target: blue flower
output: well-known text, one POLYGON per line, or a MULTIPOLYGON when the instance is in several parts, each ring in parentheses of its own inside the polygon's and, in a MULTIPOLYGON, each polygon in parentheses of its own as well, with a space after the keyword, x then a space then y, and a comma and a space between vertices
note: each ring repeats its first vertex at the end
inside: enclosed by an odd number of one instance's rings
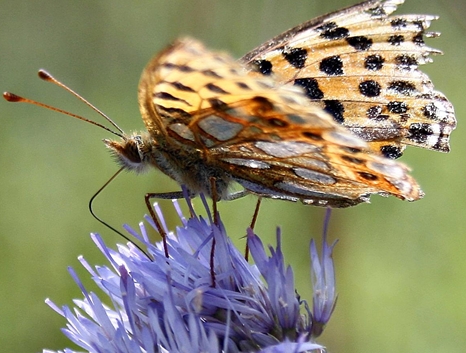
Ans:
MULTIPOLYGON (((165 257, 162 243, 153 244, 148 240, 146 228, 141 222, 139 232, 125 226, 132 237, 143 243, 147 255, 131 243, 126 246, 119 245, 117 251, 107 247, 99 235, 92 234, 94 242, 112 265, 91 267, 81 256, 80 261, 105 295, 105 305, 96 294, 86 289, 71 267, 69 271, 83 293, 83 300, 74 300, 75 308, 71 309, 67 306, 60 308, 48 299, 48 304, 68 321, 63 331, 76 345, 88 352, 110 353, 117 352, 168 352, 172 353, 185 352, 300 352, 325 349, 314 341, 328 321, 335 304, 334 276, 331 255, 333 247, 323 241, 322 260, 318 258, 314 242, 310 243, 314 285, 313 312, 296 294, 292 268, 285 266, 281 246, 280 230, 277 230, 277 248, 269 247, 270 256, 266 254, 260 239, 249 229, 247 233, 247 240, 255 266, 248 263, 241 252, 231 244, 220 218, 214 223, 207 207, 207 219, 197 215, 188 201, 192 217, 185 219, 177 202, 173 201, 183 224, 173 233, 168 233, 169 258, 165 257), (211 262, 212 239, 215 239, 214 266, 211 271, 211 262)), ((155 205, 157 213, 164 224, 161 210, 155 205)), ((146 216, 147 222, 153 227, 153 221, 146 216)), ((67 349, 62 352, 71 353, 75 351, 67 349)))
POLYGON ((332 257, 332 250, 336 244, 336 240, 330 247, 327 243, 326 239, 331 210, 329 207, 327 211, 325 224, 323 233, 322 250, 322 260, 319 259, 315 243, 312 238, 310 248, 312 266, 311 277, 313 285, 313 321, 312 334, 315 338, 321 334, 326 324, 329 320, 336 304, 337 297, 335 289, 335 274, 334 265, 332 257))

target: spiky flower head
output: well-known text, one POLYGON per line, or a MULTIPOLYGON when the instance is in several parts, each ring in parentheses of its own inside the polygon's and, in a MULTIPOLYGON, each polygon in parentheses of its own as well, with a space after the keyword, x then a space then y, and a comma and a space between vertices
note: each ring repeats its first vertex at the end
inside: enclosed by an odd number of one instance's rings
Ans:
MULTIPOLYGON (((71 267, 69 271, 83 293, 83 299, 74 300, 75 308, 59 307, 49 300, 48 304, 68 321, 63 331, 77 346, 88 352, 102 353, 127 352, 135 353, 168 352, 172 353, 215 352, 301 352, 325 349, 314 341, 330 317, 335 301, 332 248, 323 240, 323 258, 319 259, 314 243, 311 244, 312 277, 314 285, 313 312, 296 294, 293 271, 285 265, 281 247, 281 232, 277 229, 277 247, 270 247, 268 256, 260 239, 249 228, 247 239, 254 265, 248 263, 241 252, 232 245, 219 216, 215 223, 207 207, 207 218, 197 215, 187 199, 191 215, 188 220, 183 216, 178 203, 174 202, 182 224, 174 233, 168 233, 169 258, 165 258, 162 243, 153 244, 149 241, 144 223, 140 223, 139 233, 126 225, 126 230, 137 240, 143 243, 147 255, 133 244, 119 245, 117 251, 107 247, 99 235, 93 233, 92 238, 111 265, 91 267, 81 256, 80 261, 103 292, 102 299, 86 289, 71 267), (211 253, 213 238, 215 242, 213 257, 211 253)), ((157 214, 165 225, 160 207, 155 206, 157 214)), ((147 222, 153 227, 152 219, 146 217, 147 222)), ((62 352, 71 353, 76 351, 67 349, 62 352)))

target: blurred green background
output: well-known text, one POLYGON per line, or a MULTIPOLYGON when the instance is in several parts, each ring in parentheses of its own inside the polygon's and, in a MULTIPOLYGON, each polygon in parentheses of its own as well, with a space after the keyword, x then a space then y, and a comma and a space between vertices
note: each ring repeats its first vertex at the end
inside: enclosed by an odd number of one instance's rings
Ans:
MULTIPOLYGON (((340 238, 335 254, 339 299, 334 316, 320 340, 332 352, 466 352, 466 228, 465 167, 466 143, 462 122, 466 106, 465 64, 466 50, 465 4, 463 0, 409 0, 397 13, 428 13, 442 16, 431 28, 443 32, 440 38, 427 42, 445 53, 423 68, 455 105, 460 126, 452 135, 452 152, 447 155, 409 148, 402 160, 413 168, 413 173, 427 194, 423 200, 409 204, 393 198, 373 197, 372 204, 334 211, 330 226, 330 239, 340 238)), ((102 1, 10 1, 0 0, 0 88, 51 104, 99 121, 100 117, 62 90, 37 78, 36 73, 39 68, 47 69, 110 116, 126 131, 143 129, 136 98, 139 76, 148 59, 179 35, 189 35, 201 39, 211 47, 229 51, 238 57, 273 36, 308 19, 352 4, 353 0, 298 0, 252 1, 248 0, 102 1)), ((101 232, 109 245, 123 240, 93 220, 87 209, 89 198, 117 169, 101 141, 110 134, 88 124, 40 108, 0 101, 0 188, 0 352, 38 352, 43 348, 60 349, 71 345, 59 331, 66 322, 43 303, 48 296, 60 306, 82 296, 67 272, 67 265, 75 266, 89 284, 87 276, 76 259, 81 253, 94 265, 104 261, 87 236, 92 231, 101 232)), ((310 290, 308 244, 311 237, 320 239, 324 210, 298 204, 266 200, 263 205, 256 230, 266 243, 274 243, 275 226, 282 226, 286 259, 297 269, 297 287, 304 298, 311 299, 310 290)), ((100 217, 117 227, 126 222, 136 227, 146 211, 143 201, 144 193, 178 190, 177 185, 159 172, 154 171, 142 176, 127 174, 118 177, 96 201, 95 208, 100 217)), ((254 208, 254 196, 219 205, 230 236, 240 245, 254 208)), ((169 217, 173 214, 170 202, 160 202, 169 217)), ((169 223, 172 228, 178 223, 173 216, 169 223)))

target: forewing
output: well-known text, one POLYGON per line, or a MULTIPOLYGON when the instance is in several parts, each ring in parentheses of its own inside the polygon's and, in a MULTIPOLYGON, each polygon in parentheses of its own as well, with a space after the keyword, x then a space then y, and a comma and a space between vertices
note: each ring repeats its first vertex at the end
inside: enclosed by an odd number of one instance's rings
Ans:
MULTIPOLYGON (((150 62, 143 72, 139 87, 139 99, 143 119, 149 132, 156 135, 160 131, 186 144, 200 147, 212 147, 215 142, 210 142, 204 138, 200 140, 203 126, 214 126, 217 118, 220 125, 216 137, 219 142, 228 140, 231 144, 235 138, 240 141, 244 136, 238 133, 239 129, 253 121, 253 115, 269 107, 267 102, 279 102, 283 105, 292 104, 298 113, 304 107, 320 112, 320 108, 311 108, 308 100, 299 87, 278 85, 272 78, 249 76, 247 70, 227 54, 209 51, 199 42, 193 39, 187 38, 177 41, 150 62), (237 106, 248 106, 248 115, 235 118, 232 110, 237 106), (230 109, 229 122, 222 117, 230 109)), ((318 116, 314 115, 306 116, 307 122, 320 129, 329 128, 335 129, 336 125, 330 115, 323 113, 318 116)), ((303 122, 304 117, 297 116, 288 118, 303 122)))
POLYGON ((302 87, 310 101, 330 113, 339 122, 369 143, 373 149, 390 158, 399 158, 407 144, 443 152, 449 152, 449 135, 457 125, 452 105, 443 94, 435 90, 429 77, 420 70, 417 66, 431 61, 430 55, 442 53, 425 45, 424 37, 436 37, 438 33, 426 32, 435 16, 423 15, 409 15, 389 16, 404 0, 387 0, 383 1, 368 1, 306 22, 268 41, 244 56, 240 61, 250 68, 251 74, 270 76, 282 84, 302 87))

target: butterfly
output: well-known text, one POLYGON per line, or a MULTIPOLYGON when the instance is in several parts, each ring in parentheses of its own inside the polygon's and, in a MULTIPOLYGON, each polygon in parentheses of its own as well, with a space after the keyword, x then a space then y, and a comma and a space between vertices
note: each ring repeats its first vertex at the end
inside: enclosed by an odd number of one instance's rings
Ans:
MULTIPOLYGON (((434 91, 430 79, 417 68, 419 64, 430 61, 429 55, 439 52, 424 46, 423 35, 435 36, 424 31, 435 17, 426 15, 389 17, 401 0, 370 1, 307 22, 286 32, 255 49, 238 61, 227 54, 208 50, 197 40, 186 38, 178 40, 153 58, 142 73, 138 90, 139 106, 147 131, 133 134, 116 133, 120 140, 103 140, 122 168, 138 172, 154 167, 186 187, 192 195, 203 193, 217 199, 233 199, 250 193, 263 197, 302 202, 319 206, 346 207, 368 201, 371 194, 391 195, 411 201, 421 198, 423 193, 405 165, 392 159, 400 156, 406 144, 448 152, 448 138, 456 123, 452 106, 441 93, 434 91), (231 186, 236 183, 242 186, 244 192, 232 193, 231 186)), ((20 100, 17 96, 5 92, 5 98, 11 101, 20 100)), ((43 72, 42 78, 63 85, 43 72)))
POLYGON ((449 151, 449 135, 456 125, 453 107, 443 94, 434 90, 430 79, 418 69, 418 65, 430 61, 429 54, 441 53, 424 45, 423 36, 432 37, 437 34, 424 31, 436 17, 425 15, 388 17, 402 1, 368 1, 307 22, 272 39, 247 54, 238 62, 228 55, 208 50, 200 42, 188 38, 179 40, 152 59, 142 74, 139 87, 139 106, 148 132, 120 141, 105 141, 123 167, 138 171, 148 166, 154 166, 188 188, 193 194, 204 193, 213 196, 213 185, 219 200, 232 198, 229 188, 233 182, 239 183, 246 192, 264 197, 297 201, 320 206, 345 207, 368 201, 371 194, 391 195, 411 201, 421 198, 423 193, 406 166, 391 159, 400 157, 407 144, 445 152, 449 151))

